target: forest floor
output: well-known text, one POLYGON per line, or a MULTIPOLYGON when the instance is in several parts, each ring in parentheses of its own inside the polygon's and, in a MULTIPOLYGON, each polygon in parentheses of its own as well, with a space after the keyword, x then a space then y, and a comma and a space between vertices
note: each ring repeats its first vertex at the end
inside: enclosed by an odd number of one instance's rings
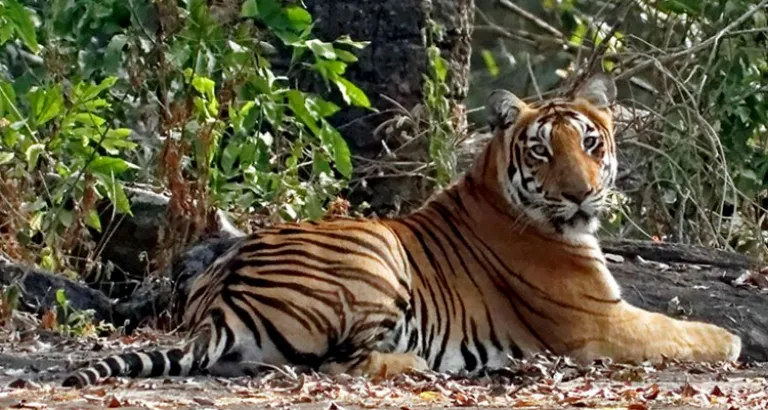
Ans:
POLYGON ((299 410, 385 408, 391 409, 481 407, 506 408, 578 408, 671 409, 715 408, 725 409, 768 408, 768 364, 735 365, 667 364, 656 366, 632 366, 601 364, 589 367, 578 367, 564 360, 543 357, 517 363, 514 367, 481 376, 448 375, 432 373, 403 375, 387 380, 368 380, 343 376, 334 378, 314 373, 296 374, 289 368, 277 368, 255 377, 226 379, 209 376, 131 380, 121 378, 83 389, 61 388, 60 383, 64 376, 82 362, 117 352, 174 345, 179 340, 176 336, 145 330, 131 336, 93 337, 66 337, 49 330, 11 330, 0 328, 0 408, 57 409, 86 409, 109 408, 142 409, 150 408, 231 409, 290 408, 299 410))

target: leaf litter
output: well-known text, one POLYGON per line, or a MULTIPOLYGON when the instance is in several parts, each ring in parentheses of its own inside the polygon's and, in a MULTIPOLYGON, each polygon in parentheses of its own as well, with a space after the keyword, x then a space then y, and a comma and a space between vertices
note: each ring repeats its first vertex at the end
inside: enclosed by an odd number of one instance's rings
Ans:
POLYGON ((136 349, 151 349, 172 344, 177 338, 148 330, 140 330, 131 336, 113 335, 97 338, 69 338, 43 331, 32 332, 18 327, 16 335, 0 334, 0 355, 28 358, 9 364, 0 359, 0 408, 281 408, 301 406, 308 409, 387 408, 478 407, 533 408, 574 407, 596 408, 608 406, 637 410, 656 408, 693 407, 733 409, 768 408, 768 385, 764 377, 768 372, 767 365, 728 363, 712 364, 665 361, 660 364, 629 365, 598 361, 589 366, 580 366, 566 358, 540 355, 524 360, 511 359, 508 367, 492 371, 455 373, 413 372, 390 378, 366 378, 341 375, 333 377, 315 372, 300 372, 290 367, 270 366, 254 377, 223 378, 208 376, 177 378, 132 379, 120 378, 108 380, 105 384, 79 390, 59 387, 61 378, 81 362, 117 352, 136 349))

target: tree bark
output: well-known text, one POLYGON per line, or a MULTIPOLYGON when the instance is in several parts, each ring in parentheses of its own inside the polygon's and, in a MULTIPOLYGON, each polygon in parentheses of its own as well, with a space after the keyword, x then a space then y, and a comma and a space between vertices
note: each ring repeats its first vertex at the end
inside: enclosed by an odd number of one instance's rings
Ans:
MULTIPOLYGON (((340 130, 355 155, 370 159, 376 158, 382 151, 385 134, 373 132, 377 127, 394 116, 396 107, 387 98, 395 101, 405 109, 410 111, 423 102, 424 78, 428 71, 428 31, 433 22, 441 26, 439 40, 435 42, 449 66, 448 98, 458 118, 465 121, 463 100, 468 93, 470 45, 474 14, 474 0, 313 0, 306 0, 305 4, 316 21, 314 32, 321 40, 330 41, 346 34, 359 41, 369 41, 370 45, 359 53, 359 61, 348 68, 346 77, 365 91, 378 113, 373 113, 356 107, 344 107, 331 121, 340 130)), ((355 204, 366 200, 378 214, 401 211, 398 202, 418 204, 425 198, 423 190, 412 188, 420 177, 393 177, 371 179, 353 186, 349 198, 355 204)), ((426 149, 414 154, 426 162, 428 158, 426 149)), ((391 150, 397 149, 397 141, 386 141, 391 150)))

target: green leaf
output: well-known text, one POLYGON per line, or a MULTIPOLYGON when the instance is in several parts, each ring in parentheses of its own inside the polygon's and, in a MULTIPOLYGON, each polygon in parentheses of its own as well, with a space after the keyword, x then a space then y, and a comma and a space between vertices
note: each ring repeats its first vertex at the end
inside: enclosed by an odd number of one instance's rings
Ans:
POLYGON ((251 141, 246 141, 240 148, 240 152, 239 156, 241 164, 241 166, 246 167, 252 164, 256 161, 258 148, 256 144, 251 141))
POLYGON ((345 178, 349 178, 351 175, 353 170, 350 151, 346 142, 338 132, 334 132, 333 139, 334 162, 336 167, 345 178))
POLYGON ((130 203, 121 184, 117 183, 112 184, 113 189, 111 198, 116 210, 121 213, 127 214, 131 215, 131 210, 130 203))
POLYGON ((482 52, 482 56, 485 64, 488 71, 493 77, 497 77, 499 73, 499 69, 494 56, 492 52, 485 48, 482 52))
POLYGON ((105 78, 102 82, 97 85, 85 83, 81 83, 76 86, 74 93, 80 103, 92 100, 94 98, 98 97, 99 94, 115 85, 117 81, 117 77, 111 76, 105 78))
POLYGON ((320 155, 316 155, 313 159, 313 164, 312 162, 314 172, 319 174, 320 173, 324 173, 328 175, 332 175, 332 170, 328 161, 320 155))
POLYGON ((118 155, 121 151, 132 150, 136 148, 137 144, 131 141, 126 140, 122 139, 112 138, 105 138, 101 143, 101 147, 111 155, 118 155))
POLYGON ((17 112, 15 108, 16 95, 12 85, 3 81, 0 81, 0 116, 7 116, 13 121, 19 121, 23 119, 16 115, 17 112))
POLYGON ((43 144, 37 143, 38 144, 33 144, 28 147, 25 152, 25 158, 28 165, 28 169, 31 171, 36 167, 40 154, 44 151, 45 147, 43 144))
POLYGON ((240 14, 240 17, 247 18, 252 18, 258 16, 258 6, 256 0, 247 0, 243 3, 240 14))
POLYGON ((286 93, 288 100, 289 106, 294 113, 299 119, 303 123, 316 135, 318 135, 319 131, 316 121, 312 116, 305 104, 305 98, 303 93, 297 90, 290 90, 286 93))
POLYGON ((582 45, 585 38, 587 34, 588 28, 587 24, 580 19, 576 18, 577 23, 578 23, 576 27, 572 33, 569 39, 569 43, 575 46, 579 46, 582 45))
POLYGON ((227 174, 231 174, 233 171, 234 163, 238 158, 240 151, 239 143, 234 142, 230 142, 225 148, 222 153, 221 162, 221 166, 223 171, 227 174))
POLYGON ((72 211, 66 210, 61 210, 58 215, 59 222, 67 228, 71 227, 73 222, 74 217, 72 211))
POLYGON ((42 125, 54 118, 61 112, 63 105, 62 86, 58 84, 49 89, 39 88, 32 90, 29 94, 30 103, 32 107, 32 112, 35 119, 35 124, 38 126, 42 125))
POLYGON ((297 218, 298 214, 292 204, 283 204, 281 210, 285 215, 284 219, 291 221, 295 221, 297 218))
POLYGON ((343 75, 346 69, 347 64, 341 61, 331 60, 318 60, 315 65, 320 69, 321 73, 326 77, 332 78, 343 75))
POLYGON ((348 35, 344 35, 335 40, 335 42, 353 47, 358 49, 362 49, 369 45, 371 43, 368 41, 355 41, 351 39, 348 35))
POLYGON ((341 60, 345 62, 350 63, 356 62, 358 61, 358 57, 354 54, 348 51, 340 49, 335 49, 336 56, 341 60))
POLYGON ((105 99, 99 98, 84 102, 82 105, 83 110, 89 112, 95 112, 99 109, 109 107, 110 105, 105 99))
POLYGON ((306 98, 307 107, 312 111, 322 118, 326 118, 335 114, 340 110, 339 106, 331 102, 325 100, 316 96, 311 95, 306 98))
POLYGON ((214 95, 215 87, 216 83, 212 80, 208 78, 200 76, 195 76, 192 81, 192 86, 200 93, 206 96, 210 101, 215 99, 214 95))
POLYGON ((20 3, 16 0, 5 0, 4 3, 4 17, 12 22, 15 27, 18 34, 25 46, 35 53, 38 53, 40 49, 36 36, 36 31, 34 23, 32 19, 32 12, 28 10, 20 3))
POLYGON ((102 229, 100 219, 97 211, 92 209, 85 217, 85 224, 90 227, 94 229, 98 232, 101 232, 102 229))
POLYGON ((2 165, 11 162, 14 158, 14 153, 10 152, 0 152, 0 165, 2 165))
POLYGON ((334 80, 334 81, 342 95, 343 98, 346 103, 366 108, 370 108, 371 106, 369 99, 362 90, 349 81, 340 77, 334 80))
POLYGON ((290 6, 286 8, 285 7, 284 12, 286 17, 295 31, 301 31, 307 28, 312 22, 312 17, 310 13, 302 7, 296 6, 290 6))
POLYGON ((106 134, 105 138, 108 139, 124 139, 131 135, 132 131, 131 129, 125 128, 120 128, 116 129, 110 129, 106 134))
POLYGON ((318 57, 330 60, 334 60, 337 58, 335 50, 332 44, 316 39, 306 41, 305 45, 318 57))
POLYGON ((325 213, 322 206, 321 198, 317 195, 309 195, 306 203, 304 208, 308 218, 311 220, 317 220, 323 217, 325 213))
POLYGON ((247 18, 257 18, 264 22, 267 25, 271 27, 280 29, 285 28, 285 23, 280 21, 282 16, 283 20, 285 17, 281 15, 282 9, 281 4, 275 0, 248 0, 242 5, 240 16, 247 18))
POLYGON ((281 14, 282 8, 281 2, 277 0, 257 0, 258 4, 259 12, 261 18, 268 24, 269 24, 281 14))
POLYGON ((97 178, 97 185, 102 188, 103 188, 107 196, 117 211, 125 214, 132 215, 130 207, 130 203, 121 184, 115 181, 114 175, 94 174, 97 178))
POLYGON ((447 68, 447 63, 440 53, 440 49, 436 46, 432 46, 429 51, 431 62, 432 60, 432 67, 434 71, 436 78, 440 83, 444 82, 447 76, 448 69, 447 68))
POLYGON ((6 20, 4 24, 0 24, 0 45, 4 44, 13 38, 14 38, 14 34, 16 30, 16 25, 11 22, 6 20))
POLYGON ((99 116, 92 113, 78 113, 71 117, 70 120, 76 123, 97 127, 103 125, 106 121, 105 119, 99 116))
POLYGON ((768 19, 765 12, 759 11, 758 11, 753 15, 753 19, 755 26, 755 28, 766 28, 767 25, 768 27, 768 19))
POLYGON ((258 135, 258 139, 264 143, 267 147, 271 147, 274 142, 274 137, 268 131, 266 132, 259 132, 258 135))
POLYGON ((611 73, 615 67, 615 63, 612 61, 608 59, 602 59, 602 63, 603 71, 607 73, 611 73))
POLYGON ((321 132, 321 139, 326 146, 331 150, 336 168, 345 178, 349 178, 353 170, 350 151, 346 142, 337 130, 333 128, 326 122, 324 122, 321 132))
POLYGON ((34 233, 41 232, 43 223, 46 213, 47 212, 42 211, 40 212, 35 212, 28 222, 30 230, 34 233))
POLYGON ((107 176, 120 174, 131 168, 135 169, 139 168, 137 166, 128 162, 121 158, 105 156, 100 156, 89 163, 87 169, 96 174, 101 174, 107 176))
POLYGON ((181 70, 192 55, 192 51, 191 47, 188 43, 184 42, 180 42, 175 44, 171 46, 167 53, 167 61, 171 64, 177 69, 181 70))
POLYGON ((61 307, 65 307, 68 303, 68 302, 64 289, 57 289, 56 293, 56 297, 55 297, 57 302, 61 307))
POLYGON ((118 34, 113 36, 106 48, 103 63, 103 68, 106 73, 116 73, 118 70, 122 62, 123 49, 127 43, 128 37, 123 34, 118 34))

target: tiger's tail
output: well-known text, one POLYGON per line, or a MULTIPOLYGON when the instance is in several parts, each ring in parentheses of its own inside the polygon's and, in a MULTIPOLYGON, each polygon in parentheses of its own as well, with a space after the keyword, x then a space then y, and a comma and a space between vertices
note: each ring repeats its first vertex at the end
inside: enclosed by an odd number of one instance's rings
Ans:
POLYGON ((111 377, 118 377, 125 376, 133 378, 141 378, 165 376, 185 376, 192 375, 201 370, 206 369, 217 361, 222 354, 221 350, 211 343, 211 332, 206 330, 196 332, 196 336, 191 338, 180 348, 159 349, 147 352, 135 352, 125 353, 109 356, 71 374, 62 382, 62 386, 80 388, 101 383, 111 377))

